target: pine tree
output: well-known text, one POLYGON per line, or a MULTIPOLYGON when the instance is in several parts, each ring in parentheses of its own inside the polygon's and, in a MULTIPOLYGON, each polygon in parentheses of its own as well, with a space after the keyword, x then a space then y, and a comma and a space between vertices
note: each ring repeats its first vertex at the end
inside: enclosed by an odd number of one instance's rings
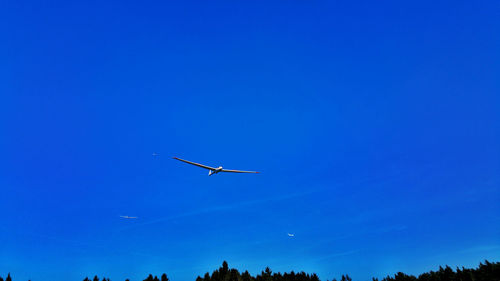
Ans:
POLYGON ((93 281, 99 281, 99 279, 97 275, 93 278, 93 281))
POLYGON ((213 281, 221 281, 221 273, 220 275, 219 270, 215 270, 212 274, 211 279, 213 281))
POLYGON ((89 281, 91 280, 87 277, 82 281, 89 281))
POLYGON ((220 272, 222 276, 222 278, 229 272, 228 263, 225 261, 223 261, 221 270, 220 271, 220 272))
POLYGON ((153 281, 154 279, 152 275, 153 274, 149 274, 149 276, 143 281, 153 281))
POLYGON ((166 274, 164 273, 161 277, 161 281, 169 281, 169 280, 166 274))
POLYGON ((346 273, 345 277, 344 274, 343 276, 342 274, 341 281, 352 281, 352 280, 346 273))
POLYGON ((10 274, 9 272, 8 275, 5 280, 6 281, 12 281, 10 274))
MULTIPOLYGON (((401 281, 415 281, 418 279, 414 276, 405 274, 401 272, 399 272, 394 276, 394 280, 401 281)), ((449 279, 445 279, 443 280, 447 280, 449 279)))
POLYGON ((210 281, 211 279, 210 274, 207 272, 204 276, 203 281, 210 281))
POLYGON ((228 276, 226 276, 226 280, 233 281, 238 281, 240 278, 240 274, 237 269, 230 269, 228 276))
POLYGON ((313 273, 310 278, 311 281, 320 281, 319 277, 314 273, 313 273))

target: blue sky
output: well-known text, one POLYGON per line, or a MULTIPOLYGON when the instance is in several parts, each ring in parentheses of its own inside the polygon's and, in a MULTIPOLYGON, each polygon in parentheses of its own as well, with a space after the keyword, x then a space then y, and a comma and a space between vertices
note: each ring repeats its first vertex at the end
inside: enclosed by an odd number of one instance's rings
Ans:
POLYGON ((166 272, 173 281, 188 281, 216 268, 226 259, 230 266, 256 274, 269 265, 273 271, 315 271, 323 281, 347 273, 359 281, 403 271, 414 275, 444 265, 474 267, 483 259, 500 260, 500 40, 499 1, 364 1, 183 1, 179 3, 123 1, 5 1, 0 3, 0 155, 0 276, 11 272, 16 280, 81 280, 86 276, 105 275, 114 280, 142 280, 146 275, 166 272), (223 174, 207 177, 207 171, 173 160, 175 156, 215 166, 262 171, 259 175, 223 174), (120 215, 139 216, 138 220, 121 220, 120 215), (150 155, 155 151, 161 154, 156 160, 150 155))

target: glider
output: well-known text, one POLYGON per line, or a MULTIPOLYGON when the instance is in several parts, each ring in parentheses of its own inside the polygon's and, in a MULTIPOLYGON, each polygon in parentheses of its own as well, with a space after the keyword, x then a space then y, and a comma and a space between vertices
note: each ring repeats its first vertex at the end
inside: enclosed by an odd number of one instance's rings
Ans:
POLYGON ((124 216, 120 216, 121 218, 128 219, 137 219, 137 217, 124 216))
POLYGON ((294 237, 294 234, 287 233, 289 237, 294 237))
POLYGON ((154 152, 152 154, 153 158, 155 158, 161 154, 154 152))
POLYGON ((172 158, 192 165, 193 165, 206 169, 210 170, 209 171, 208 175, 211 176, 212 174, 216 174, 220 172, 242 173, 258 173, 260 172, 252 171, 232 170, 227 169, 223 169, 223 167, 222 166, 216 167, 218 168, 208 166, 201 164, 193 162, 175 157, 172 158))

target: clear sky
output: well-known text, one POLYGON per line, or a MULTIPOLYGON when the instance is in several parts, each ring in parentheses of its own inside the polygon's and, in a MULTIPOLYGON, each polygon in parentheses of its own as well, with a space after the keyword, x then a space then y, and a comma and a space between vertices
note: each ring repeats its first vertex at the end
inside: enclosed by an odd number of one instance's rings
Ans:
POLYGON ((473 267, 485 259, 500 261, 500 5, 498 1, 181 1, 4 1, 0 4, 0 276, 11 272, 15 280, 52 281, 82 280, 86 276, 105 275, 114 280, 142 280, 148 274, 167 273, 172 281, 190 281, 228 261, 230 267, 257 273, 268 265, 273 271, 315 271, 323 281, 347 273, 358 281, 403 271, 414 275, 444 265, 473 267), (215 166, 262 171, 261 174, 219 174, 208 178, 206 170, 173 160, 174 156, 215 166), (121 220, 119 215, 138 216, 137 220, 121 220))

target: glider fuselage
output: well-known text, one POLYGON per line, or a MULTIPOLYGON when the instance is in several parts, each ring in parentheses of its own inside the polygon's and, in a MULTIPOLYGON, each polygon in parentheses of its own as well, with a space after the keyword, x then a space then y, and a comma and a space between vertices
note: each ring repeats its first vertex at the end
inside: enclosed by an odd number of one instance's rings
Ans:
POLYGON ((211 170, 209 170, 209 176, 213 175, 211 174, 216 174, 222 171, 223 169, 222 165, 221 167, 220 165, 218 168, 211 170))

